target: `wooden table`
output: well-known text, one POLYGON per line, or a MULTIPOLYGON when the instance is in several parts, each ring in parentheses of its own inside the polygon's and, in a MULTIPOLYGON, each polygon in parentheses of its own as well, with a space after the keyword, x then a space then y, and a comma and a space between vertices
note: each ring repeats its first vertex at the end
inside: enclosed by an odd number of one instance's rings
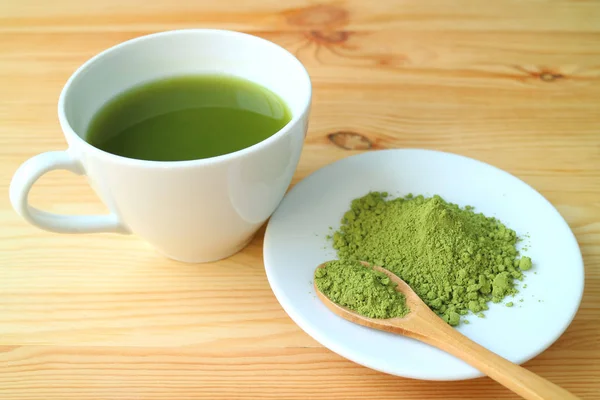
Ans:
MULTIPOLYGON (((94 54, 121 41, 156 31, 193 27, 226 28, 254 33, 292 50, 310 71, 315 89, 310 130, 294 183, 324 165, 364 150, 405 147, 440 149, 487 161, 525 180, 550 200, 568 221, 582 247, 586 268, 586 288, 581 308, 570 328, 551 348, 525 366, 586 399, 600 399, 600 2, 592 0, 496 1, 355 0, 324 3, 313 1, 104 0, 95 2, 76 0, 3 0, 0 4, 0 183, 4 196, 0 197, 0 394, 1 400, 34 399, 335 399, 512 399, 516 396, 487 378, 443 383, 409 380, 378 373, 348 361, 319 345, 292 322, 277 302, 267 283, 262 260, 262 233, 241 253, 215 264, 187 265, 161 258, 136 237, 105 234, 71 236, 48 233, 29 226, 10 209, 7 193, 10 178, 18 165, 34 154, 66 146, 55 114, 58 94, 70 73, 94 54)), ((55 212, 97 213, 105 211, 83 178, 57 172, 45 176, 32 193, 33 204, 55 212)))

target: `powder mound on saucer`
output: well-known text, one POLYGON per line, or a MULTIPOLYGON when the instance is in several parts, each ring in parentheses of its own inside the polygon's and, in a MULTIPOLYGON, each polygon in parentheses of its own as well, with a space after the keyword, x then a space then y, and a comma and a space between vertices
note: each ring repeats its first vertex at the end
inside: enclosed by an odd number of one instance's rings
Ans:
POLYGON ((523 280, 522 270, 531 269, 531 260, 527 257, 520 258, 516 246, 518 239, 516 233, 498 220, 476 212, 469 206, 462 208, 455 204, 449 203, 437 195, 429 198, 410 195, 404 198, 388 199, 388 194, 383 192, 373 192, 352 201, 351 208, 343 216, 340 228, 331 237, 340 260, 364 261, 386 268, 408 283, 430 308, 451 325, 458 325, 462 316, 471 312, 481 317, 491 301, 500 302, 506 297, 517 293, 513 280, 523 280))

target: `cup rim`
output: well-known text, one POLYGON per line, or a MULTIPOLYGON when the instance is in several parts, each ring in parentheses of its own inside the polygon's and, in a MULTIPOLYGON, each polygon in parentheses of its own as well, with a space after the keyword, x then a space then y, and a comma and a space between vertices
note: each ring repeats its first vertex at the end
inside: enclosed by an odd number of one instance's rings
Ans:
POLYGON ((304 119, 310 107, 312 96, 312 86, 310 76, 302 63, 291 52, 279 45, 266 39, 250 34, 237 31, 221 29, 198 29, 182 29, 163 31, 136 37, 119 43, 100 52, 86 61, 70 76, 60 93, 58 104, 58 111, 59 121, 65 135, 71 147, 71 139, 78 144, 89 148, 101 157, 109 158, 119 162, 131 165, 165 167, 185 167, 215 164, 243 157, 269 145, 283 136, 294 126, 304 119), (126 157, 107 152, 92 145, 86 141, 75 132, 66 116, 65 107, 66 98, 73 81, 101 58, 118 49, 132 45, 142 41, 151 40, 159 36, 173 36, 182 34, 213 34, 239 37, 259 41, 265 45, 275 48, 298 65, 308 84, 308 93, 299 113, 293 116, 291 120, 277 132, 265 139, 248 147, 229 153, 213 157, 189 160, 169 161, 145 160, 126 157))

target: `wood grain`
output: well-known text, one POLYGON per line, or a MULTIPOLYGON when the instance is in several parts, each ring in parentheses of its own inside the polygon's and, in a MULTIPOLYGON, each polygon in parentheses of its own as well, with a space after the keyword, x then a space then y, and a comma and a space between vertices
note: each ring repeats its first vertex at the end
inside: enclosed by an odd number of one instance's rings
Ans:
MULTIPOLYGON (((512 173, 536 188, 557 207, 578 237, 586 268, 586 288, 580 310, 568 331, 549 349, 525 366, 586 400, 600 397, 600 120, 600 3, 593 0, 465 0, 291 1, 107 0, 98 2, 21 0, 0 2, 0 185, 5 194, 12 174, 20 163, 38 152, 66 148, 56 117, 56 103, 60 89, 72 72, 91 56, 126 39, 155 31, 192 27, 237 29, 261 36, 292 50, 308 68, 314 84, 314 102, 309 133, 294 183, 320 167, 358 152, 395 147, 430 148, 454 152, 485 161, 512 173)), ((433 383, 387 376, 352 363, 321 347, 287 317, 270 291, 262 264, 262 233, 242 252, 217 264, 187 265, 161 258, 135 237, 112 235, 56 235, 30 227, 13 212, 5 195, 0 198, 0 392, 2 400, 91 399, 359 399, 369 390, 373 399, 515 399, 515 395, 486 378, 462 382, 433 383), (244 290, 230 290, 239 281, 244 290)), ((98 213, 105 210, 83 178, 56 171, 44 177, 31 193, 33 204, 54 212, 98 213)))

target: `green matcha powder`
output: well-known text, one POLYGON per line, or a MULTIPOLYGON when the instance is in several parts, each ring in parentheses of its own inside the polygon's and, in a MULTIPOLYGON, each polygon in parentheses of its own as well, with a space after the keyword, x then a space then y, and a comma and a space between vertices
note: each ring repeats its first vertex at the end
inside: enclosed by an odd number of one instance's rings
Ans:
MULTIPOLYGON (((474 212, 472 207, 461 208, 454 204, 448 203, 438 196, 427 198, 422 196, 399 198, 387 200, 387 193, 373 192, 352 202, 350 210, 345 213, 340 229, 331 236, 340 261, 325 276, 335 289, 335 297, 329 297, 335 302, 353 309, 354 302, 360 303, 360 313, 368 316, 381 315, 383 319, 390 316, 384 310, 390 309, 390 305, 377 306, 373 296, 364 301, 360 300, 371 288, 358 289, 354 274, 359 273, 357 261, 364 261, 386 268, 407 282, 429 307, 451 325, 458 325, 462 316, 471 312, 482 317, 489 301, 500 302, 507 296, 517 293, 513 280, 523 280, 522 271, 532 268, 531 260, 527 257, 518 258, 516 233, 496 219, 474 212), (351 279, 355 282, 343 290, 340 279, 351 279), (355 301, 351 299, 355 293, 360 294, 355 301)), ((365 281, 365 286, 378 281, 369 269, 371 278, 365 281)))
POLYGON ((396 284, 385 274, 367 267, 356 261, 332 261, 315 270, 315 284, 319 290, 335 303, 349 308, 360 314, 371 318, 384 319, 405 316, 408 312, 405 301, 405 296, 396 290, 396 284))

